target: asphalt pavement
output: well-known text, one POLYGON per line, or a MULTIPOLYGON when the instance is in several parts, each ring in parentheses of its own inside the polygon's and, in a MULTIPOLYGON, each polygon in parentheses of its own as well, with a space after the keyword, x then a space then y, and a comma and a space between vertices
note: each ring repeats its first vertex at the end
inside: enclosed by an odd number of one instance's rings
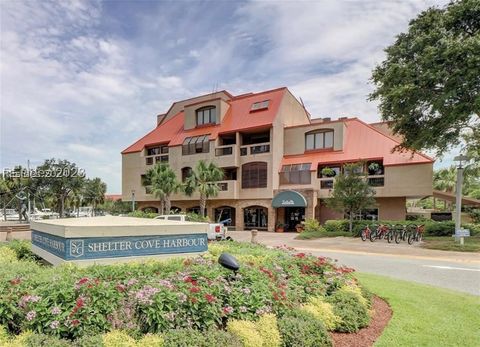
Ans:
MULTIPOLYGON (((313 240, 295 240, 296 234, 292 233, 281 233, 259 232, 257 238, 258 242, 271 246, 285 245, 293 247, 299 251, 311 253, 318 256, 324 256, 338 260, 338 263, 354 268, 360 272, 372 273, 435 286, 480 296, 480 253, 453 252, 423 249, 418 244, 411 246, 405 243, 399 244, 389 244, 383 241, 372 243, 368 241, 364 242, 357 238, 325 238, 313 240)), ((230 234, 234 240, 243 241, 251 241, 251 235, 250 231, 235 231, 230 234)))

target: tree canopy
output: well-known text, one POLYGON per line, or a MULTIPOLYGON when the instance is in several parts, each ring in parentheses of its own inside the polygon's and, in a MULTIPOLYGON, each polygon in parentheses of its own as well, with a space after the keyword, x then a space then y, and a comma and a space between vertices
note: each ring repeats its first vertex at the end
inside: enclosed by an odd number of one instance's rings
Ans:
POLYGON ((349 224, 350 233, 352 230, 352 226, 354 215, 361 212, 362 210, 375 206, 375 198, 374 200, 375 191, 367 182, 365 173, 362 173, 362 163, 345 164, 343 172, 336 177, 331 198, 327 199, 327 206, 341 212, 348 213, 350 225, 349 224))
MULTIPOLYGON (((390 121, 393 132, 404 139, 397 149, 432 150, 441 155, 454 146, 460 145, 465 146, 465 151, 477 152, 480 147, 480 0, 464 0, 452 2, 443 8, 431 8, 423 12, 409 23, 408 32, 399 34, 393 45, 386 48, 386 59, 373 70, 372 80, 376 87, 375 91, 370 95, 370 100, 378 100, 380 113, 384 121, 390 121)), ((480 161, 478 155, 474 160, 480 161)))

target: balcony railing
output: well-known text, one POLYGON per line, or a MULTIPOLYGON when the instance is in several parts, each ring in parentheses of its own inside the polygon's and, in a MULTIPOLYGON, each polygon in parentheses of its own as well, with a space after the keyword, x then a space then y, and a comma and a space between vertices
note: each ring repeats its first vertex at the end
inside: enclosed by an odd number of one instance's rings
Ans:
POLYGON ((228 182, 219 182, 218 185, 220 191, 228 191, 228 182))
POLYGON ((241 147, 240 148, 240 154, 241 156, 245 156, 249 154, 252 155, 256 154, 269 153, 270 151, 270 143, 261 143, 259 144, 246 145, 241 147))
POLYGON ((368 184, 373 187, 383 187, 384 185, 384 176, 369 176, 368 179, 368 184))
MULTIPOLYGON (((382 175, 376 175, 374 176, 367 176, 367 180, 368 184, 372 187, 383 187, 384 185, 384 176, 382 175)), ((320 181, 320 188, 323 189, 333 189, 334 183, 334 179, 332 178, 321 178, 320 181)))
POLYGON ((221 156, 232 155, 233 153, 233 145, 229 145, 231 146, 220 146, 216 148, 215 149, 215 156, 221 156))
POLYGON ((146 165, 153 165, 154 163, 161 162, 168 162, 168 155, 151 155, 153 156, 148 156, 145 158, 146 162, 146 165))
POLYGON ((311 172, 309 171, 292 171, 288 172, 281 172, 280 175, 280 184, 284 185, 293 184, 310 184, 311 182, 311 172))

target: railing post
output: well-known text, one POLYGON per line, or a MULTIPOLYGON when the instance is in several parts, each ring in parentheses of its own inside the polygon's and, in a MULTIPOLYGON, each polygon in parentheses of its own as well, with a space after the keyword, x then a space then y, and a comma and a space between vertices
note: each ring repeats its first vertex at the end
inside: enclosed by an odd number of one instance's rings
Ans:
POLYGON ((255 244, 259 242, 257 240, 258 230, 254 229, 253 229, 251 231, 251 243, 255 244))

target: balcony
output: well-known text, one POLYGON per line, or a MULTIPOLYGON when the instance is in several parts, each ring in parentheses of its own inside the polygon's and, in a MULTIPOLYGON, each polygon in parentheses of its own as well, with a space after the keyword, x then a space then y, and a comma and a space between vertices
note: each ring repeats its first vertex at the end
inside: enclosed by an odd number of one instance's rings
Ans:
POLYGON ((311 177, 312 175, 310 171, 305 170, 303 171, 296 171, 280 172, 280 185, 307 185, 311 184, 311 177))
POLYGON ((218 196, 216 197, 210 198, 213 199, 237 199, 238 197, 238 185, 239 187, 238 181, 234 180, 224 180, 226 181, 222 181, 218 182, 219 190, 218 196))
POLYGON ((375 175, 373 176, 368 176, 368 184, 372 187, 383 187, 384 185, 384 175, 375 175))
POLYGON ((239 165, 238 160, 238 154, 237 145, 233 144, 235 145, 230 145, 216 146, 214 151, 217 164, 223 167, 236 167, 239 165))
POLYGON ((240 147, 240 156, 254 155, 268 153, 270 152, 270 144, 271 143, 267 142, 265 143, 261 143, 249 145, 245 145, 240 147))
POLYGON ((232 155, 234 150, 235 145, 228 145, 226 146, 217 146, 215 149, 215 156, 219 157, 220 156, 232 155))
POLYGON ((148 165, 152 165, 159 162, 168 162, 168 155, 151 155, 145 157, 145 164, 148 165))
MULTIPOLYGON (((383 188, 385 183, 385 179, 384 175, 371 175, 366 177, 367 182, 370 186, 375 188, 376 196, 383 196, 383 188)), ((322 178, 318 179, 320 186, 320 193, 319 197, 325 198, 330 196, 330 191, 333 189, 334 185, 335 178, 329 177, 331 178, 322 178)))

